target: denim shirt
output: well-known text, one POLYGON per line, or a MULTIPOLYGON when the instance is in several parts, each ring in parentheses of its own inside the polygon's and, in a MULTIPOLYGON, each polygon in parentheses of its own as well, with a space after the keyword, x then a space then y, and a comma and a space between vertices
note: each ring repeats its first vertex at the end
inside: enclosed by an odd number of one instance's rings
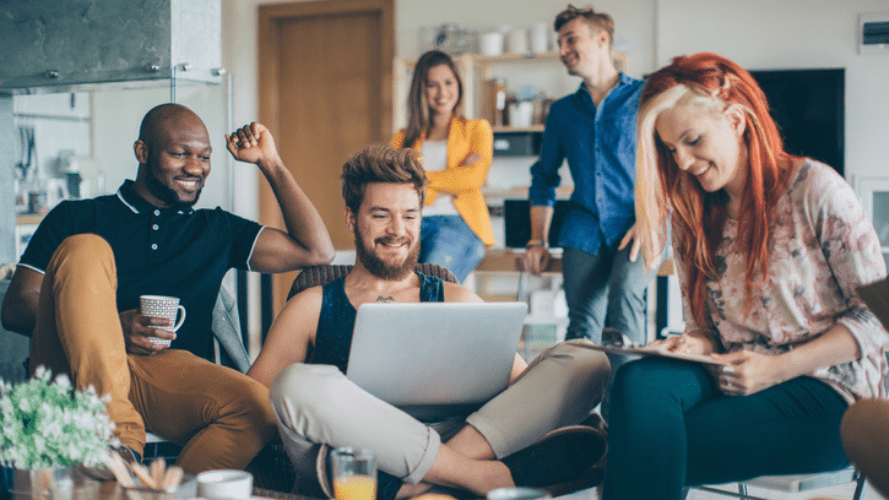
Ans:
POLYGON ((574 190, 570 199, 571 205, 559 234, 560 246, 574 248, 596 255, 603 243, 609 247, 617 244, 634 222, 635 150, 636 119, 639 100, 644 82, 621 74, 617 85, 612 88, 597 108, 583 82, 577 92, 560 99, 551 106, 546 123, 540 158, 531 168, 532 180, 529 195, 532 205, 554 206, 555 190, 561 181, 558 171, 566 157, 574 183, 574 190))

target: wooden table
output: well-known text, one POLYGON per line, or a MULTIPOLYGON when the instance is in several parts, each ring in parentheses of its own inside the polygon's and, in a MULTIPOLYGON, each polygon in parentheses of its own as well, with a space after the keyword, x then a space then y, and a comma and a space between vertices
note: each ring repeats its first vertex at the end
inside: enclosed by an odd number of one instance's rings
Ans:
MULTIPOLYGON (((496 248, 486 249, 486 254, 474 270, 482 272, 524 272, 522 257, 525 254, 523 249, 496 248)), ((562 273, 562 258, 560 252, 551 252, 549 264, 544 272, 549 273, 562 273)), ((673 260, 669 258, 662 263, 657 272, 657 276, 662 277, 670 276, 674 273, 673 260)))

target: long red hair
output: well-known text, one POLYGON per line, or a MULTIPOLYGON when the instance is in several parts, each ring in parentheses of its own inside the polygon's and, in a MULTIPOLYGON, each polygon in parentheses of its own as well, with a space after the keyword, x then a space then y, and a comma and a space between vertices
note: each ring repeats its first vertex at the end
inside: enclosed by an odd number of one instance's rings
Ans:
POLYGON ((636 207, 638 223, 645 257, 650 262, 663 249, 667 209, 672 208, 673 229, 683 236, 675 249, 680 260, 687 262, 688 295, 694 320, 703 328, 708 328, 711 322, 707 313, 706 281, 717 279, 719 275, 715 258, 727 217, 728 196, 724 189, 708 194, 690 174, 679 169, 673 157, 660 141, 654 129, 654 123, 660 113, 677 105, 696 104, 724 112, 731 106, 739 106, 744 112, 746 124, 743 139, 747 148, 748 165, 738 216, 737 246, 747 255, 745 279, 746 313, 750 311, 753 286, 763 283, 767 274, 771 211, 788 184, 795 157, 785 152, 782 138, 772 117, 764 93, 750 74, 732 61, 711 52, 675 58, 670 65, 659 70, 650 76, 641 95, 638 134, 636 207))

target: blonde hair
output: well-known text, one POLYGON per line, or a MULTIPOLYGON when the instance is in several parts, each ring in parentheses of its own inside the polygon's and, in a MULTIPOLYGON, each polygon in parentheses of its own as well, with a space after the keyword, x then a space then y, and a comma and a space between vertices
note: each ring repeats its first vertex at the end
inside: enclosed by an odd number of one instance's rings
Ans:
MULTIPOLYGON (((659 156, 662 147, 657 137, 656 122, 662 113, 683 106, 695 107, 720 116, 728 109, 729 105, 700 88, 683 84, 678 84, 653 97, 639 110, 637 128, 635 205, 636 209, 636 234, 640 241, 642 254, 649 269, 657 264, 658 258, 666 246, 666 231, 669 215, 669 203, 665 195, 669 190, 661 176, 659 169, 659 156)), ((680 190, 693 189, 695 181, 688 176, 677 176, 677 182, 681 183, 680 190)))

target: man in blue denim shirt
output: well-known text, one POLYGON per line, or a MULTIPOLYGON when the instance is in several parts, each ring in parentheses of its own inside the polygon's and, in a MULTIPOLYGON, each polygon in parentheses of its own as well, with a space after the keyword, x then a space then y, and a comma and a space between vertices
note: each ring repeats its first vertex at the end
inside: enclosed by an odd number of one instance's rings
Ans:
POLYGON ((555 197, 555 189, 560 183, 559 169, 566 157, 575 184, 570 207, 558 236, 564 250, 562 261, 564 284, 569 311, 568 339, 585 337, 599 343, 603 327, 612 327, 639 343, 645 342, 644 299, 645 280, 642 259, 637 259, 638 245, 634 239, 635 131, 639 99, 644 83, 617 72, 611 57, 613 22, 609 15, 570 6, 556 17, 561 59, 570 74, 582 77, 584 81, 577 92, 554 102, 547 119, 540 159, 531 167, 532 183, 530 189, 532 236, 524 256, 524 268, 536 276, 547 266, 549 257, 547 241, 555 197))

